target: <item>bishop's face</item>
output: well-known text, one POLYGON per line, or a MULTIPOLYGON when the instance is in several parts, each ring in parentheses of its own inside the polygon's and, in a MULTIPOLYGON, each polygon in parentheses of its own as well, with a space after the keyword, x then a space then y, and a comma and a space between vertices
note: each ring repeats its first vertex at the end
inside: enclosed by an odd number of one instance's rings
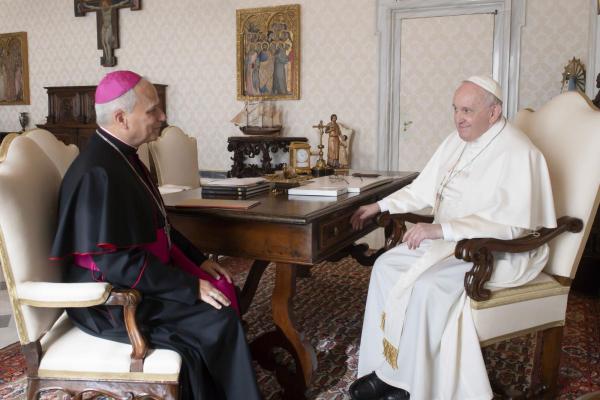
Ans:
POLYGON ((136 147, 144 143, 152 141, 157 139, 160 133, 160 129, 163 121, 165 121, 166 117, 163 111, 160 107, 160 103, 157 92, 154 86, 146 80, 141 80, 135 89, 137 97, 136 104, 132 112, 127 115, 127 119, 129 143, 136 147))
POLYGON ((454 115, 454 119, 455 125, 460 137, 465 141, 473 141, 479 137, 488 130, 499 117, 501 110, 499 105, 491 105, 487 103, 487 98, 486 93, 483 89, 471 82, 465 82, 456 90, 453 101, 454 115))

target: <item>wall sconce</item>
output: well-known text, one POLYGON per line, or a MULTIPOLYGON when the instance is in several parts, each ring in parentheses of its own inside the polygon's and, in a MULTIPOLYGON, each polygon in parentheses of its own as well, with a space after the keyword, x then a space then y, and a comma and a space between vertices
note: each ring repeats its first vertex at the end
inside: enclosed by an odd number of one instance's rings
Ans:
POLYGON ((581 63, 580 59, 572 58, 565 67, 562 76, 562 81, 561 92, 564 91, 565 85, 567 85, 567 90, 569 91, 578 90, 584 93, 585 89, 585 85, 586 73, 584 65, 581 63))

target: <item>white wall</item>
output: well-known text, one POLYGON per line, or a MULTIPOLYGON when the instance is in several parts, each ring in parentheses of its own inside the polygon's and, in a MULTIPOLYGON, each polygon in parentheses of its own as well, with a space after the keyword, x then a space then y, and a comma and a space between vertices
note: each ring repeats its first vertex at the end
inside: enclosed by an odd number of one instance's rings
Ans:
MULTIPOLYGON (((119 69, 132 69, 145 75, 155 82, 168 85, 168 120, 198 138, 200 169, 229 169, 231 162, 226 147, 226 137, 240 133, 229 121, 242 105, 236 99, 235 43, 235 9, 285 4, 277 0, 143 0, 142 11, 120 10, 120 49, 116 50, 119 69)), ((375 167, 377 72, 377 38, 375 23, 376 0, 299 0, 287 3, 301 3, 302 56, 300 73, 301 101, 279 101, 284 110, 285 135, 307 136, 315 146, 319 138, 310 126, 336 112, 340 121, 357 130, 353 146, 353 166, 360 168, 375 167)), ((19 130, 18 112, 29 111, 33 123, 43 123, 47 114, 47 97, 43 86, 93 85, 111 68, 101 67, 99 61, 102 52, 96 48, 96 22, 94 14, 76 18, 72 0, 0 0, 0 33, 28 31, 31 106, 0 106, 0 131, 19 130)), ((561 74, 565 64, 574 56, 587 63, 589 0, 528 0, 526 25, 523 29, 519 107, 537 107, 559 92, 561 74)))
MULTIPOLYGON (((242 103, 236 100, 235 38, 236 30, 236 9, 282 4, 272 1, 238 0, 143 0, 141 11, 120 10, 120 49, 115 51, 118 61, 117 69, 132 69, 159 83, 167 84, 168 121, 198 138, 200 169, 229 169, 231 164, 226 142, 228 136, 242 134, 228 121, 242 108, 242 103)), ((335 0, 329 1, 303 0, 294 2, 301 4, 301 101, 279 101, 284 110, 285 136, 308 136, 314 146, 319 140, 312 126, 321 119, 328 120, 330 113, 337 113, 340 121, 355 129, 354 153, 355 167, 373 167, 376 111, 376 65, 375 2, 360 0, 335 0)), ((28 111, 34 123, 43 123, 47 114, 47 97, 43 86, 94 85, 110 68, 101 67, 99 61, 102 52, 96 48, 96 14, 74 17, 73 0, 0 0, 0 31, 5 32, 28 31, 31 106, 0 106, 0 131, 19 130, 18 111, 28 111)))

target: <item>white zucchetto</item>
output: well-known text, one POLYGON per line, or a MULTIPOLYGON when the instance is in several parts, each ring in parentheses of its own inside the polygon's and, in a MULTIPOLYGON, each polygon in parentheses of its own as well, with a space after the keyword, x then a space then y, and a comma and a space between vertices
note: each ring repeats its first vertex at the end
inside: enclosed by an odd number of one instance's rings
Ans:
POLYGON ((472 76, 464 81, 473 83, 487 91, 492 94, 502 102, 502 90, 499 84, 493 79, 489 77, 485 76, 472 76))

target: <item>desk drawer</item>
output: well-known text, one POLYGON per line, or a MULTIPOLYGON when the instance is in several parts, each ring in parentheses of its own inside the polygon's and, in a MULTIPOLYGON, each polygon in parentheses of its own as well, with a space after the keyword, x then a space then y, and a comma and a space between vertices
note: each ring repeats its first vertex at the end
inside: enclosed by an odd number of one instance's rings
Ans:
POLYGON ((355 210, 350 210, 325 221, 321 222, 318 227, 319 241, 319 247, 321 250, 329 247, 333 245, 338 244, 343 240, 353 235, 353 231, 350 222, 350 218, 355 210))

